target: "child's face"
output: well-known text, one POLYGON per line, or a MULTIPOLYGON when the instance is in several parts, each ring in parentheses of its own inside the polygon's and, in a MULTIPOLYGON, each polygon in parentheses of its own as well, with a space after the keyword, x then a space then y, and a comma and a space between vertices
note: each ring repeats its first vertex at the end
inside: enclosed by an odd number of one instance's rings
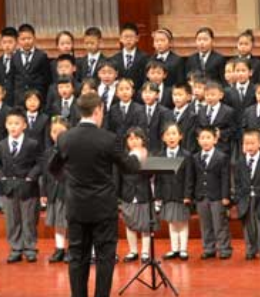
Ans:
POLYGON ((134 91, 133 88, 130 83, 126 81, 123 81, 118 84, 116 93, 118 97, 121 101, 126 103, 132 100, 133 95, 134 91))
POLYGON ((127 29, 122 32, 120 37, 120 41, 125 49, 129 50, 133 50, 136 47, 139 40, 139 37, 133 30, 127 29))
POLYGON ((58 138, 60 134, 66 132, 67 130, 67 128, 63 125, 62 125, 59 123, 54 123, 56 124, 52 124, 50 133, 51 137, 51 139, 52 139, 54 143, 56 143, 58 138))
POLYGON ((224 76, 225 74, 225 79, 229 84, 233 84, 236 83, 236 75, 234 69, 234 64, 232 63, 227 63, 225 67, 225 71, 224 76))
POLYGON ((72 84, 70 83, 61 83, 63 84, 58 84, 58 92, 61 98, 65 99, 69 99, 73 94, 74 92, 74 88, 72 84))
POLYGON ((22 32, 19 34, 18 41, 18 42, 21 48, 26 51, 30 51, 34 46, 35 42, 35 36, 30 32, 22 32))
POLYGON ((117 77, 118 73, 117 72, 114 68, 107 66, 105 66, 101 68, 98 73, 98 76, 102 83, 104 83, 106 85, 112 85, 115 81, 117 77))
POLYGON ((165 72, 162 68, 158 67, 156 68, 150 68, 147 73, 147 77, 149 80, 149 81, 157 84, 160 85, 164 80, 167 76, 167 72, 166 74, 165 72))
POLYGON ((6 122, 6 128, 8 132, 9 135, 14 138, 17 138, 23 133, 27 126, 25 119, 22 117, 14 115, 11 115, 7 117, 6 122))
POLYGON ((127 147, 130 151, 137 148, 142 148, 144 146, 143 141, 141 138, 133 133, 131 133, 127 139, 127 147))
POLYGON ((253 44, 249 37, 245 36, 241 36, 238 41, 237 46, 238 51, 239 55, 244 56, 246 56, 251 53, 253 46, 253 44))
POLYGON ((153 105, 158 99, 158 93, 149 89, 150 88, 147 88, 142 91, 142 99, 146 105, 153 105))
POLYGON ((260 145, 260 140, 257 134, 245 134, 243 140, 243 151, 251 156, 253 156, 259 151, 260 145))
POLYGON ((16 49, 17 44, 17 40, 13 37, 9 36, 3 36, 1 39, 1 47, 4 53, 4 54, 11 55, 16 49))
POLYGON ((65 54, 71 54, 73 50, 73 42, 70 36, 66 35, 67 34, 62 34, 59 39, 58 42, 57 46, 60 53, 65 54))
POLYGON ((184 89, 178 88, 174 88, 173 90, 172 97, 173 95, 173 100, 175 107, 180 108, 181 108, 187 104, 190 100, 191 99, 191 95, 187 93, 184 89))
POLYGON ((211 50, 212 50, 213 46, 213 41, 209 34, 205 32, 202 32, 198 34, 196 38, 196 42, 197 48, 199 52, 206 53, 211 50))
POLYGON ((216 145, 217 141, 217 137, 214 136, 211 132, 207 131, 201 131, 198 137, 198 142, 203 151, 209 151, 216 145))
POLYGON ((88 53, 94 54, 98 52, 100 47, 100 39, 98 37, 94 36, 85 36, 84 38, 84 42, 85 48, 88 53))
POLYGON ((159 53, 163 53, 169 50, 170 48, 170 41, 166 35, 158 32, 154 34, 153 39, 153 44, 156 52, 159 53))
POLYGON ((6 93, 4 89, 2 89, 4 88, 0 86, 0 102, 2 102, 4 100, 6 93))
POLYGON ((198 99, 199 101, 203 101, 205 97, 205 84, 201 83, 194 83, 193 89, 193 93, 197 100, 198 99))
POLYGON ((211 106, 215 106, 223 97, 224 94, 219 89, 215 88, 213 88, 205 90, 205 100, 207 104, 211 106))
POLYGON ((31 112, 37 112, 35 111, 39 110, 40 106, 40 102, 39 98, 35 95, 34 95, 30 96, 30 97, 26 99, 25 106, 26 104, 26 109, 31 112))
POLYGON ((239 63, 235 65, 235 73, 237 81, 237 82, 242 83, 244 83, 248 81, 252 75, 252 71, 248 68, 246 64, 242 63, 239 63))
POLYGON ((259 103, 260 105, 260 86, 257 86, 256 89, 255 94, 257 103, 259 103))
POLYGON ((84 84, 82 87, 81 91, 81 95, 86 95, 90 93, 96 93, 96 90, 91 88, 89 84, 84 84))
POLYGON ((176 148, 179 144, 182 138, 182 136, 179 132, 176 126, 172 125, 174 126, 170 126, 163 134, 163 138, 162 138, 164 143, 165 143, 168 148, 172 148, 172 149, 176 148))
POLYGON ((69 76, 73 76, 74 72, 75 74, 76 69, 75 65, 73 65, 70 61, 66 60, 62 60, 64 61, 59 61, 57 64, 57 72, 59 76, 63 76, 64 75, 69 76))

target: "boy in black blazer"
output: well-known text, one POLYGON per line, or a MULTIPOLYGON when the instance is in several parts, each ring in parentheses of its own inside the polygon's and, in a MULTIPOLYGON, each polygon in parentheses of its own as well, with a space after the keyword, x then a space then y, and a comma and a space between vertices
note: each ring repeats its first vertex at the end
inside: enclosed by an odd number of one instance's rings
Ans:
POLYGON ((13 69, 11 61, 12 57, 16 50, 18 33, 16 29, 12 27, 5 27, 1 32, 1 47, 3 51, 3 55, 0 58, 0 84, 5 88, 6 92, 6 97, 5 101, 7 105, 12 106, 13 106, 14 102, 13 81, 13 69))
POLYGON ((252 129, 260 129, 260 84, 257 84, 255 87, 256 104, 247 107, 244 113, 242 125, 243 130, 252 129))
POLYGON ((38 178, 41 172, 40 157, 40 150, 37 142, 23 134, 27 124, 25 113, 19 108, 15 108, 8 113, 6 121, 6 125, 8 132, 8 137, 0 142, 0 169, 1 189, 2 193, 5 197, 4 202, 6 219, 7 233, 7 238, 11 247, 11 251, 7 261, 11 263, 17 262, 22 260, 22 253, 26 256, 28 262, 36 262, 36 254, 37 230, 36 226, 38 217, 38 200, 39 196, 38 187, 38 178))
POLYGON ((122 50, 116 54, 112 58, 116 63, 118 70, 118 75, 120 79, 124 77, 133 80, 135 88, 135 90, 139 90, 144 82, 145 76, 145 67, 148 60, 148 55, 140 50, 138 48, 139 35, 139 31, 136 24, 131 23, 126 23, 122 27, 120 35, 120 42, 122 45, 122 50))
POLYGON ((12 62, 14 79, 14 85, 15 105, 24 106, 24 94, 27 90, 31 89, 35 89, 39 91, 42 95, 45 101, 50 79, 50 72, 49 61, 46 53, 39 49, 35 45, 35 30, 31 25, 27 24, 22 24, 18 30, 19 37, 18 38, 20 49, 16 51, 12 58, 12 62))
POLYGON ((7 137, 7 132, 5 123, 6 119, 6 117, 11 108, 5 102, 5 100, 6 92, 4 88, 0 83, 0 141, 7 137))
POLYGON ((98 81, 98 71, 99 65, 102 61, 106 59, 106 58, 103 54, 100 49, 100 45, 102 38, 102 33, 100 29, 96 27, 90 27, 86 29, 84 36, 84 43, 87 54, 83 57, 78 59, 77 64, 77 79, 81 82, 86 78, 93 78, 98 81))
POLYGON ((196 201, 197 209, 199 215, 204 251, 201 257, 204 260, 215 257, 218 249, 220 259, 227 259, 231 257, 232 251, 230 243, 230 235, 228 218, 227 216, 225 207, 229 204, 230 190, 230 170, 228 157, 222 152, 215 147, 217 140, 217 134, 214 128, 210 127, 205 127, 199 132, 198 141, 202 150, 194 155, 195 181, 195 186, 194 197, 196 201))
POLYGON ((260 202, 260 190, 259 186, 260 182, 260 161, 259 157, 260 155, 259 151, 260 147, 260 137, 259 130, 250 129, 252 130, 246 130, 243 136, 243 142, 244 154, 237 163, 235 169, 235 202, 237 202, 239 217, 242 221, 246 246, 246 260, 253 260, 260 251, 260 202))
POLYGON ((217 131, 218 137, 218 142, 216 146, 218 148, 230 156, 231 144, 231 140, 233 139, 233 135, 235 131, 235 121, 234 112, 232 108, 220 102, 223 98, 224 94, 222 86, 218 83, 213 81, 208 81, 205 87, 205 100, 208 106, 205 106, 199 111, 197 119, 197 131, 204 127, 210 126, 214 127, 217 131))

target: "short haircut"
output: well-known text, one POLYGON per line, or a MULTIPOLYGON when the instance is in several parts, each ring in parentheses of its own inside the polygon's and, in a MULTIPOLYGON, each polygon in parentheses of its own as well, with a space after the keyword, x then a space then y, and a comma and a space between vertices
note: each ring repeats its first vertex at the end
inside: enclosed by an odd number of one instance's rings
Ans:
POLYGON ((98 66, 97 71, 100 71, 102 68, 107 67, 114 69, 117 73, 118 72, 118 68, 116 62, 111 59, 106 59, 102 61, 101 61, 98 66))
POLYGON ((72 84, 73 88, 74 86, 74 82, 73 77, 72 77, 68 75, 60 75, 62 76, 58 76, 57 83, 57 85, 62 84, 72 84))
POLYGON ((183 132, 180 126, 180 124, 179 126, 176 122, 170 121, 166 122, 163 126, 163 127, 161 131, 161 135, 162 135, 171 127, 176 127, 176 128, 179 133, 179 134, 183 135, 183 132))
POLYGON ((74 67, 76 64, 76 60, 74 56, 69 54, 63 54, 59 55, 56 61, 57 61, 57 63, 64 61, 69 61, 74 67))
POLYGON ((260 130, 258 129, 246 129, 245 131, 244 129, 243 136, 243 140, 244 138, 244 137, 248 135, 249 136, 256 135, 258 138, 260 142, 260 130))
POLYGON ((123 82, 125 82, 129 84, 132 88, 133 90, 134 88, 134 83, 132 79, 124 77, 122 77, 122 79, 121 77, 117 83, 116 89, 117 89, 119 85, 123 82))
POLYGON ((132 31, 137 35, 139 35, 139 31, 137 25, 134 23, 129 23, 131 22, 127 23, 126 23, 122 26, 120 31, 121 33, 126 30, 130 30, 132 31))
POLYGON ((23 108, 19 106, 15 107, 13 107, 8 113, 6 119, 7 119, 12 116, 16 116, 22 118, 27 124, 27 118, 23 108))
POLYGON ((184 90, 187 94, 192 95, 192 88, 189 84, 185 83, 179 83, 175 84, 172 88, 172 92, 173 91, 176 89, 180 89, 184 90))
POLYGON ((202 33, 206 33, 211 39, 214 39, 214 31, 209 27, 202 27, 197 31, 195 36, 197 37, 198 35, 202 33))
POLYGON ((205 86, 205 91, 213 89, 217 89, 221 92, 223 93, 224 91, 222 85, 216 81, 210 80, 208 80, 205 86))
POLYGON ((21 25, 20 25, 18 29, 18 34, 20 34, 24 32, 28 32, 35 36, 36 33, 34 28, 31 24, 25 23, 21 25))
POLYGON ((87 85, 92 89, 96 91, 98 90, 98 88, 97 81, 93 78, 86 78, 84 79, 83 80, 81 86, 81 90, 83 89, 84 85, 87 85))
POLYGON ((35 89, 31 89, 31 90, 26 91, 24 95, 24 102, 26 102, 26 100, 33 96, 36 96, 39 100, 41 104, 43 102, 43 98, 41 92, 35 89))
POLYGON ((199 70, 192 70, 188 72, 186 76, 186 78, 188 81, 192 80, 196 80, 196 79, 201 77, 205 77, 203 72, 199 70))
POLYGON ((197 76, 199 77, 195 77, 194 80, 194 84, 201 84, 206 85, 208 81, 208 79, 204 76, 197 76))
POLYGON ((70 129, 70 127, 71 127, 69 122, 68 119, 60 115, 55 115, 57 116, 53 116, 51 119, 50 129, 51 128, 56 124, 62 125, 63 126, 68 129, 70 129))
POLYGON ((160 92, 159 85, 155 83, 148 81, 144 83, 141 88, 141 91, 143 91, 147 89, 148 89, 154 92, 158 93, 160 92))
POLYGON ((236 68, 236 65, 241 63, 245 65, 249 70, 252 70, 252 64, 250 60, 244 57, 238 57, 240 58, 236 58, 234 61, 235 66, 236 68))
POLYGON ((97 107, 101 107, 103 105, 102 100, 98 94, 94 93, 90 93, 86 95, 81 95, 77 100, 77 105, 82 116, 87 117, 88 117, 92 116, 94 111, 97 107))
POLYGON ((147 138, 145 133, 143 129, 139 127, 132 127, 128 129, 125 135, 125 145, 127 150, 127 141, 129 137, 130 137, 132 133, 133 134, 137 137, 141 138, 143 142, 143 146, 146 147, 147 147, 147 138))
POLYGON ((255 42, 255 38, 253 32, 254 31, 250 29, 246 29, 246 30, 239 34, 238 39, 238 40, 242 37, 246 37, 253 43, 255 42))
POLYGON ((2 29, 1 33, 1 37, 11 37, 15 39, 17 39, 18 35, 18 33, 16 29, 17 28, 11 27, 6 27, 2 29))
POLYGON ((87 36, 92 36, 96 37, 100 39, 102 38, 102 32, 100 28, 96 27, 92 26, 94 27, 90 27, 86 29, 84 35, 87 36))
POLYGON ((150 69, 154 69, 158 68, 162 69, 165 73, 169 72, 167 70, 167 68, 163 62, 155 60, 152 60, 148 62, 145 68, 145 72, 147 73, 150 69))
POLYGON ((209 125, 204 127, 203 127, 198 130, 197 134, 199 137, 201 133, 204 132, 208 132, 214 136, 215 139, 217 136, 217 128, 211 125, 209 125))
POLYGON ((173 35, 171 31, 170 30, 170 29, 164 27, 164 28, 159 29, 153 32, 153 37, 156 33, 160 33, 163 34, 167 37, 169 41, 172 41, 173 39, 173 35))

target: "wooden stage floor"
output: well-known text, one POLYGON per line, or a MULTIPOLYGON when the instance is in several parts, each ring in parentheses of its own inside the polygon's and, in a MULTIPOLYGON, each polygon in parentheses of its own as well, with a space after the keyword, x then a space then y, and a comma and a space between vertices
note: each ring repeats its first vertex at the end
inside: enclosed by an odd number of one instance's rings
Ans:
MULTIPOLYGON (((181 297, 260 297, 260 259, 249 261, 244 261, 244 242, 241 240, 233 240, 234 251, 232 259, 228 260, 223 260, 215 259, 204 261, 200 260, 201 248, 201 244, 200 240, 192 239, 189 244, 190 260, 186 262, 182 262, 179 260, 173 260, 169 262, 162 262, 162 268, 178 290, 181 297)), ((69 289, 67 268, 66 264, 55 264, 49 265, 47 260, 49 255, 53 249, 53 240, 47 239, 40 239, 39 246, 40 251, 37 263, 29 264, 25 262, 14 264, 6 264, 6 258, 8 254, 8 247, 4 239, 0 239, 0 297, 70 297, 69 289)), ((118 296, 119 289, 136 273, 140 266, 139 262, 132 264, 125 264, 121 262, 116 267, 114 277, 113 287, 111 297, 118 296)), ((162 287, 156 291, 152 291, 135 281, 132 285, 122 296, 129 297, 155 297, 164 296, 162 297, 174 296, 170 289, 162 287)), ((156 252, 159 257, 169 249, 169 240, 156 240, 156 252)), ((120 240, 118 249, 121 259, 127 251, 127 245, 125 240, 120 240)), ((93 288, 95 267, 91 269, 89 296, 93 296, 93 288)), ((150 276, 148 270, 144 276, 149 282, 150 276)))

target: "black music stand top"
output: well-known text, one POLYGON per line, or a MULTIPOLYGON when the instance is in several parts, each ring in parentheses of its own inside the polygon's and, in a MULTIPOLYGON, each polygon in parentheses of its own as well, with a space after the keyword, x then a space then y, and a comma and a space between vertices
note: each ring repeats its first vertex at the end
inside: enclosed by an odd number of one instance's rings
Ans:
POLYGON ((152 174, 159 173, 177 173, 184 159, 183 157, 170 158, 164 157, 148 157, 146 161, 141 164, 141 168, 138 170, 142 173, 152 174))

